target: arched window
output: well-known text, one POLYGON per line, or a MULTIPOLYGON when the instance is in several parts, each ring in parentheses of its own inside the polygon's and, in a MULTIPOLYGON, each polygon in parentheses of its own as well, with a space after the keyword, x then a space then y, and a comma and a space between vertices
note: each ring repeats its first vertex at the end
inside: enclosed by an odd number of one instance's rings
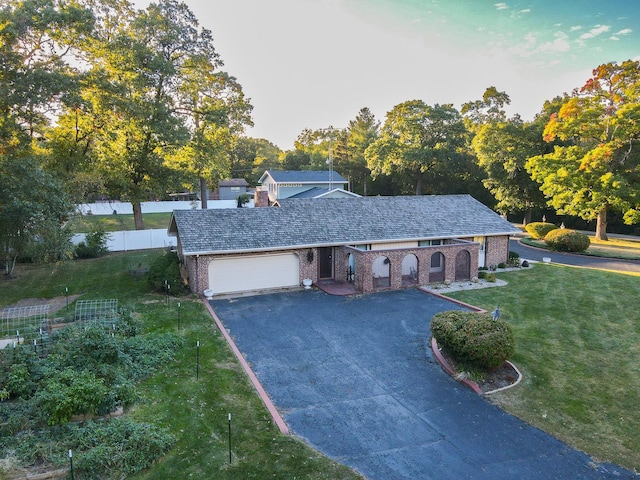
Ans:
POLYGON ((346 256, 346 278, 347 282, 353 283, 355 280, 355 258, 353 254, 349 252, 346 256))
POLYGON ((445 278, 444 271, 445 273, 445 259, 444 255, 440 252, 436 252, 431 255, 430 261, 429 278, 429 283, 434 283, 443 282, 445 278))
POLYGON ((387 288, 391 286, 390 279, 390 260, 385 256, 380 256, 375 259, 372 266, 373 286, 375 289, 380 288, 387 288))
POLYGON ((402 265, 402 282, 403 286, 414 285, 418 283, 418 266, 419 268, 418 258, 413 254, 408 254, 403 258, 402 265))

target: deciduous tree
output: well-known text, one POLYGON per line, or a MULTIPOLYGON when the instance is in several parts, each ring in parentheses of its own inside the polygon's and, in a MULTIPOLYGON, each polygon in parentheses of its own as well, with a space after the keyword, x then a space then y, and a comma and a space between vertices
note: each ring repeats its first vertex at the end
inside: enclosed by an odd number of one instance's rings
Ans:
POLYGON ((41 168, 36 157, 23 155, 19 156, 5 156, 0 164, 0 246, 2 250, 5 273, 9 275, 13 274, 17 259, 31 251, 37 259, 47 261, 70 259, 73 251, 69 236, 64 233, 64 223, 72 213, 74 207, 68 200, 62 186, 56 179, 41 168))
POLYGON ((92 29, 93 21, 92 13, 73 2, 56 2, 52 0, 34 0, 27 2, 3 2, 0 6, 0 244, 6 274, 12 274, 18 258, 28 253, 37 260, 56 260, 68 257, 72 251, 68 232, 64 231, 63 224, 72 208, 60 183, 43 168, 44 136, 47 126, 63 105, 71 101, 76 91, 76 72, 67 59, 80 41, 92 29))
POLYGON ((580 90, 576 90, 563 104, 558 113, 552 116, 544 130, 544 138, 548 141, 561 140, 569 144, 565 146, 555 146, 553 152, 528 159, 526 167, 536 181, 540 182, 542 190, 559 213, 577 215, 586 220, 597 219, 596 238, 606 241, 607 211, 613 209, 622 212, 626 223, 630 224, 640 222, 640 179, 638 145, 640 134, 640 62, 628 60, 622 63, 607 63, 594 69, 591 77, 580 90))
POLYGON ((374 178, 379 175, 404 175, 407 184, 412 184, 416 196, 425 193, 438 193, 434 187, 440 181, 437 177, 449 174, 449 168, 464 155, 469 137, 460 112, 451 105, 439 105, 429 106, 419 99, 402 103, 396 106, 388 113, 379 138, 368 147, 365 153, 368 165, 374 178))

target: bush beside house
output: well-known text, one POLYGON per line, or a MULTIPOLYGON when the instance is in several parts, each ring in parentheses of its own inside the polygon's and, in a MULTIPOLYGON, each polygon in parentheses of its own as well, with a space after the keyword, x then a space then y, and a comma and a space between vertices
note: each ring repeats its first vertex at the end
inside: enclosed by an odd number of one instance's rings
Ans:
POLYGON ((150 289, 156 292, 177 295, 184 293, 184 283, 180 269, 180 261, 178 256, 175 252, 167 251, 156 259, 152 264, 147 275, 147 282, 150 289))

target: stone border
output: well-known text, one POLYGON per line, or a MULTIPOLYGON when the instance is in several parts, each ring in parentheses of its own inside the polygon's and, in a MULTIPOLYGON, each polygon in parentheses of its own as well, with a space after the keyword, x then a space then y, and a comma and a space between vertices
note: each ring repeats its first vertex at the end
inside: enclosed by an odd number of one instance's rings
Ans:
POLYGON ((441 353, 435 338, 431 336, 431 347, 436 359, 446 373, 475 392, 480 395, 490 395, 509 389, 518 385, 521 381, 523 377, 518 368, 510 361, 506 361, 516 372, 518 376, 517 380, 512 384, 493 390, 484 393, 477 383, 471 380, 464 378, 458 378, 457 373, 449 364, 441 353))
POLYGON ((521 381, 523 377, 521 373, 517 367, 511 362, 507 360, 506 363, 508 363, 516 372, 518 376, 517 380, 512 384, 493 390, 484 393, 484 395, 489 395, 503 391, 509 389, 518 385, 521 381))
MULTIPOLYGON (((431 347, 436 359, 446 373, 448 373, 452 378, 456 379, 456 372, 453 369, 448 363, 442 355, 439 348, 437 343, 435 337, 431 337, 431 347)), ((457 379, 457 380, 472 390, 479 395, 483 395, 483 393, 479 386, 474 382, 465 378, 457 379)))

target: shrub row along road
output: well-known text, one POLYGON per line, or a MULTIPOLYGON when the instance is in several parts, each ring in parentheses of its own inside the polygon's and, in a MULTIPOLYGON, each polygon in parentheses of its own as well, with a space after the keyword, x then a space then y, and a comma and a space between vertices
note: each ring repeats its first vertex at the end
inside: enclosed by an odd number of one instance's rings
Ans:
POLYGON ((542 262, 544 257, 550 258, 551 262, 566 265, 616 271, 629 272, 636 272, 640 273, 640 261, 632 260, 615 259, 557 252, 553 252, 521 244, 517 238, 510 239, 510 250, 519 254, 521 259, 525 260, 542 262))

